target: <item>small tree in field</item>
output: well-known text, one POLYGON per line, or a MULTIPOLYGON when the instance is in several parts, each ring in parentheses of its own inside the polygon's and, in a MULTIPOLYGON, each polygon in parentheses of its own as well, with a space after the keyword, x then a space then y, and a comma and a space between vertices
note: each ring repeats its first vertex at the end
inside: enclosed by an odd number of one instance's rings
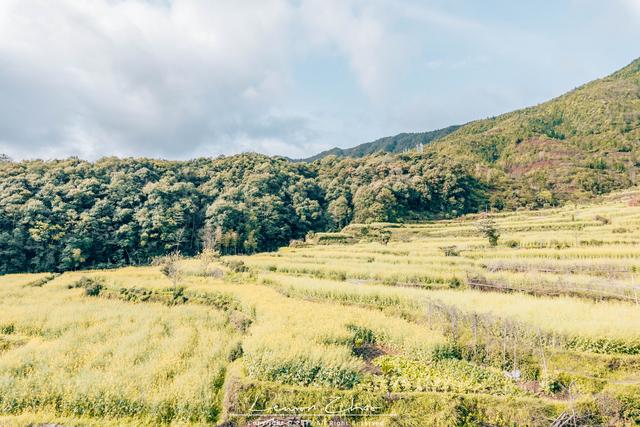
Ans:
POLYGON ((495 222, 489 217, 485 214, 476 226, 478 230, 482 235, 488 239, 490 245, 493 247, 497 246, 500 233, 495 222))
POLYGON ((182 258, 179 252, 176 251, 168 255, 156 258, 154 261, 154 265, 159 265, 161 273, 169 279, 172 283, 174 288, 176 288, 182 277, 182 271, 179 266, 179 263, 182 258))
POLYGON ((209 267, 211 263, 220 258, 220 254, 216 247, 217 247, 216 234, 210 225, 206 225, 201 233, 202 243, 202 250, 198 257, 202 267, 202 271, 204 275, 208 275, 209 271, 209 267))
POLYGON ((222 273, 220 269, 210 267, 212 266, 210 265, 220 258, 219 253, 213 249, 205 247, 202 251, 197 257, 201 264, 201 274, 204 276, 217 276, 222 273))
POLYGON ((385 245, 387 245, 389 242, 391 238, 391 234, 389 231, 385 230, 382 230, 380 234, 380 242, 385 245))

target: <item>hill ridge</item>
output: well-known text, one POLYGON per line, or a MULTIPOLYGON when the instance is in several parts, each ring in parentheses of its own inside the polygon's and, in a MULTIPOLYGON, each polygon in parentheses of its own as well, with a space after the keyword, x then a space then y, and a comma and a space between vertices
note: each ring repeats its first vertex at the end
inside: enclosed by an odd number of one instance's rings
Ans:
POLYGON ((338 147, 334 147, 304 159, 300 159, 297 161, 311 162, 321 159, 330 155, 334 155, 338 157, 361 157, 378 152, 383 152, 398 153, 416 148, 419 144, 426 145, 453 132, 458 129, 462 125, 452 125, 447 127, 425 132, 404 132, 391 136, 383 137, 370 142, 363 143, 353 147, 343 149, 338 147))

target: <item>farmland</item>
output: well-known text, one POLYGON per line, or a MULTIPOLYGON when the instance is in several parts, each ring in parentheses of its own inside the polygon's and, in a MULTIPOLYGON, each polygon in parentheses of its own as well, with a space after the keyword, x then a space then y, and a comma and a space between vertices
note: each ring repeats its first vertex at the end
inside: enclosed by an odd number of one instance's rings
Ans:
POLYGON ((180 259, 180 275, 173 280, 158 266, 0 276, 0 424, 48 423, 94 425, 202 425, 224 423, 267 425, 288 417, 291 422, 311 421, 315 425, 478 425, 550 425, 557 419, 583 425, 632 425, 640 422, 640 196, 639 190, 609 194, 589 204, 539 210, 469 215, 457 219, 403 224, 352 224, 339 233, 316 233, 281 250, 248 255, 180 259), (478 223, 488 218, 500 234, 496 247, 478 230, 478 223))

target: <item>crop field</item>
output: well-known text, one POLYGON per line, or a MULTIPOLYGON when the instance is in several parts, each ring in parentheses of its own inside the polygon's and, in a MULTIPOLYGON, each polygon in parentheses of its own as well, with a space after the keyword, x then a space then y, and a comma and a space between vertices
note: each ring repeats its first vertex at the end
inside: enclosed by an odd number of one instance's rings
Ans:
POLYGON ((277 251, 251 255, 181 259, 173 276, 160 265, 57 273, 0 275, 0 425, 55 423, 63 425, 206 425, 461 426, 640 425, 640 191, 614 193, 588 205, 568 205, 561 208, 468 216, 456 219, 420 223, 350 225, 340 233, 319 233, 277 251), (496 247, 479 231, 478 223, 489 218, 499 233, 496 247))

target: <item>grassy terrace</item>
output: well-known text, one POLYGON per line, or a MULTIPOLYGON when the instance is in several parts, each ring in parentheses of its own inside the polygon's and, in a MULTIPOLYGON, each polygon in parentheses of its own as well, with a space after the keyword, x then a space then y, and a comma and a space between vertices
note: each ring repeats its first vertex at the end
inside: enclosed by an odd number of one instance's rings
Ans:
POLYGON ((337 417, 353 425, 374 420, 385 425, 549 425, 563 413, 576 414, 580 423, 630 425, 640 420, 640 294, 640 208, 636 206, 638 191, 617 194, 590 205, 492 215, 501 234, 497 247, 491 247, 476 229, 477 217, 417 224, 353 226, 343 232, 356 234, 355 244, 311 244, 248 256, 183 260, 179 265, 182 274, 176 287, 157 267, 132 267, 115 270, 67 272, 61 275, 27 274, 0 276, 0 425, 37 423, 146 425, 207 425, 228 421, 241 425, 291 414, 324 426, 337 417), (389 230, 392 239, 386 244, 376 241, 376 230, 389 230))

